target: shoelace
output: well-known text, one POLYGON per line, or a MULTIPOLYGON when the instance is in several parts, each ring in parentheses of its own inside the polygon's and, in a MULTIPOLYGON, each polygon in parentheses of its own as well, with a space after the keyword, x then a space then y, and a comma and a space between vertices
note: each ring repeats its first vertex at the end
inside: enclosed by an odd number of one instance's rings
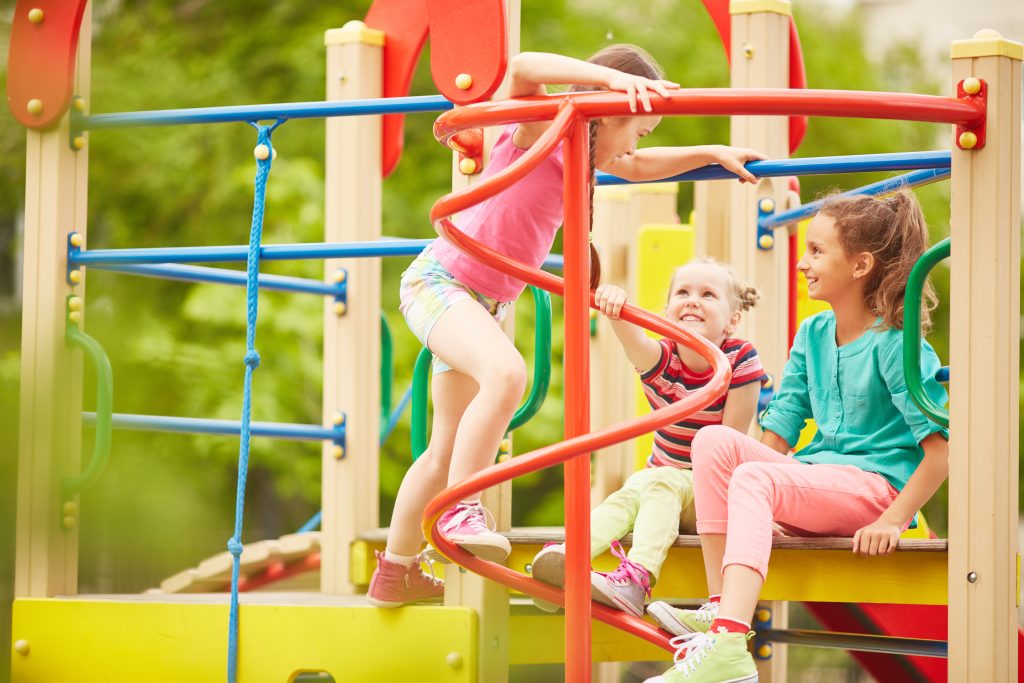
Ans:
POLYGON ((613 572, 602 573, 609 582, 621 585, 631 581, 640 586, 649 598, 651 594, 650 580, 646 570, 630 561, 618 541, 613 541, 610 548, 612 555, 620 559, 619 565, 613 572))
POLYGON ((459 504, 456 508, 456 512, 448 520, 441 529, 442 532, 447 533, 457 528, 462 524, 465 523, 475 531, 482 532, 492 531, 496 525, 488 510, 479 504, 471 505, 459 504))
MULTIPOLYGON (((434 569, 434 561, 428 556, 426 548, 416 557, 416 561, 413 566, 420 567, 423 562, 426 562, 430 573, 430 580, 435 585, 443 585, 443 581, 437 578, 434 569)), ((408 574, 407 576, 407 582, 408 580, 408 574)), ((422 570, 420 570, 422 575, 422 570)))
POLYGON ((717 616, 719 603, 715 602, 709 602, 704 604, 694 612, 694 618, 699 622, 712 623, 717 616))
POLYGON ((680 671, 686 676, 692 674, 705 661, 715 645, 715 639, 706 633, 696 632, 675 637, 670 640, 670 645, 677 648, 674 657, 674 668, 680 671))

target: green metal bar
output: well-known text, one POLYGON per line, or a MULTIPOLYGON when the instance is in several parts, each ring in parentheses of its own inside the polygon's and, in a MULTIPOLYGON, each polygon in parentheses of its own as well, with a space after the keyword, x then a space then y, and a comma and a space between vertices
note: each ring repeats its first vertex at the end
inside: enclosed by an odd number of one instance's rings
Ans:
POLYGON ((383 442, 387 436, 391 417, 392 403, 393 361, 393 347, 391 331, 385 315, 381 313, 381 328, 380 332, 381 338, 380 394, 381 403, 380 416, 380 441, 383 442))
POLYGON ((97 480, 104 470, 109 459, 112 429, 112 406, 113 378, 111 364, 101 345, 94 339, 73 325, 68 324, 65 339, 70 345, 81 349, 91 361, 95 370, 97 387, 95 432, 93 455, 85 470, 75 477, 63 478, 61 486, 63 498, 68 499, 90 487, 97 480))
POLYGON ((552 316, 550 294, 544 290, 531 286, 535 305, 535 337, 534 378, 530 393, 525 403, 516 411, 509 425, 509 431, 515 430, 528 421, 538 412, 547 396, 550 384, 551 364, 551 336, 552 316))
MULTIPOLYGON (((550 296, 546 291, 531 286, 536 310, 535 331, 534 381, 529 396, 523 405, 516 411, 509 426, 510 431, 519 427, 535 415, 546 398, 550 384, 551 364, 551 303, 550 296)), ((427 392, 432 354, 425 347, 418 356, 414 370, 411 427, 411 451, 414 462, 427 449, 427 392)))
POLYGON ((423 348, 416 360, 413 377, 413 391, 410 434, 412 459, 416 460, 425 452, 428 444, 427 439, 427 413, 428 391, 432 354, 427 348, 423 348))
POLYGON ((929 273, 939 261, 949 257, 951 240, 948 238, 931 247, 916 263, 908 279, 904 304, 903 356, 904 373, 910 397, 923 413, 939 425, 949 428, 949 411, 934 402, 924 390, 920 366, 920 352, 921 342, 920 321, 921 297, 925 281, 929 273))

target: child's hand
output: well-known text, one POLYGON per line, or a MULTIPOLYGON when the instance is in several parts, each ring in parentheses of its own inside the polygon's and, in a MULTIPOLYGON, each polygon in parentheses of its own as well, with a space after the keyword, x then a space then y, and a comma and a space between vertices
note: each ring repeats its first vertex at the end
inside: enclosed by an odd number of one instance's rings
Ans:
POLYGON ((605 284, 601 284, 595 292, 594 297, 599 311, 611 319, 618 319, 623 306, 626 302, 627 297, 626 292, 622 289, 613 285, 605 284))
POLYGON ((896 550, 901 530, 898 525, 880 519, 858 530, 855 534, 852 541, 852 547, 855 554, 876 556, 890 554, 896 550))
POLYGON ((652 112, 649 90, 652 90, 663 97, 669 97, 668 89, 679 89, 679 84, 665 80, 654 80, 614 70, 614 72, 609 78, 607 86, 609 90, 624 92, 629 95, 630 111, 635 112, 638 97, 645 112, 652 112))
POLYGON ((745 168, 744 163, 755 160, 766 160, 767 156, 753 149, 716 145, 711 147, 711 153, 716 163, 739 176, 740 182, 756 183, 756 177, 745 168))

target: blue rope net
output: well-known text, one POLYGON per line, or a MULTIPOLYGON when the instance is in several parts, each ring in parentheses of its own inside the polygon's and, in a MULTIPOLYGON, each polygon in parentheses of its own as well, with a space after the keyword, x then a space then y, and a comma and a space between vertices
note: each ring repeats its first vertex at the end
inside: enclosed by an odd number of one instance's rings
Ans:
POLYGON ((284 121, 279 120, 270 125, 249 122, 258 132, 258 141, 256 149, 257 167, 251 228, 247 264, 247 321, 245 367, 238 475, 236 498, 234 532, 226 545, 233 558, 229 622, 227 668, 227 683, 235 683, 237 672, 238 639, 239 621, 238 585, 240 572, 240 558, 243 548, 241 540, 244 515, 244 502, 251 432, 250 425, 253 371, 259 366, 260 358, 255 347, 255 337, 258 308, 258 280, 266 189, 273 156, 271 137, 272 131, 284 121))

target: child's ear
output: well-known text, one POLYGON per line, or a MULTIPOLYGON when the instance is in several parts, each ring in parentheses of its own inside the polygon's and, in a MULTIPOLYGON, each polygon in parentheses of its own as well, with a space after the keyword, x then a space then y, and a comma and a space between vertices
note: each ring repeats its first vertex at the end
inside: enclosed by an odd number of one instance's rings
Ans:
POLYGON ((725 331, 727 336, 732 335, 736 330, 740 321, 741 317, 741 312, 737 311, 731 315, 729 324, 726 327, 725 331))
POLYGON ((859 279, 869 274, 875 265, 875 256, 869 252, 862 252, 856 256, 853 273, 854 279, 859 279))

